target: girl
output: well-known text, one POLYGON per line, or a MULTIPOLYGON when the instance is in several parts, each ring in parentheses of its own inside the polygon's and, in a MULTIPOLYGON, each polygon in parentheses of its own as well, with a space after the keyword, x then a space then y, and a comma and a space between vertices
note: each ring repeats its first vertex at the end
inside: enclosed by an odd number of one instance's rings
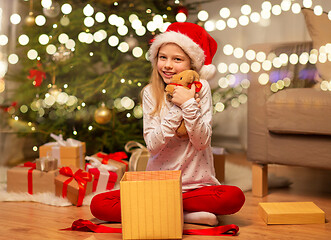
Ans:
MULTIPOLYGON (((149 54, 153 69, 150 84, 145 87, 143 91, 144 138, 151 155, 146 171, 169 170, 182 170, 184 221, 188 223, 194 223, 212 225, 218 225, 217 215, 232 214, 240 210, 245 200, 243 192, 238 188, 233 186, 221 185, 215 176, 211 146, 211 133, 212 105, 210 88, 207 80, 212 77, 215 72, 215 66, 211 65, 212 59, 216 52, 217 42, 201 27, 192 23, 175 23, 170 25, 165 32, 155 37, 150 47, 149 54), (170 83, 172 76, 188 69, 192 69, 199 72, 202 85, 199 97, 195 99, 195 85, 188 89, 176 85, 171 102, 166 100, 164 91, 166 84, 170 83), (183 119, 189 136, 180 138, 176 134, 176 130, 183 119)), ((119 222, 121 218, 120 209, 120 194, 118 190, 95 195, 91 203, 91 211, 94 216, 102 220, 119 222)))

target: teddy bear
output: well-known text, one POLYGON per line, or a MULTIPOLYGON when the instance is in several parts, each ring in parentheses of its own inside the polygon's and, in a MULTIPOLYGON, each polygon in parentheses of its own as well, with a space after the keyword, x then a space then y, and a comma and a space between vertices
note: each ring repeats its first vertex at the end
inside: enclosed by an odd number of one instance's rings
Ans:
MULTIPOLYGON (((165 89, 166 93, 166 99, 171 102, 173 92, 175 88, 175 86, 182 86, 188 88, 186 89, 190 89, 192 84, 196 84, 196 92, 199 92, 202 86, 200 81, 199 83, 199 75, 196 71, 192 70, 185 70, 173 76, 171 80, 171 83, 168 84, 165 89)), ((177 128, 176 133, 178 137, 184 137, 188 135, 187 132, 184 122, 184 120, 182 120, 179 127, 177 128)))

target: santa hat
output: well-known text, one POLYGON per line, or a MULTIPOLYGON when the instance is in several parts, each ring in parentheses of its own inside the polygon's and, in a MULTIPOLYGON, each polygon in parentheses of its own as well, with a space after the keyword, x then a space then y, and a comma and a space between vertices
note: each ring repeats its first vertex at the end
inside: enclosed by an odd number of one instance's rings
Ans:
POLYGON ((216 52, 217 48, 217 44, 215 40, 208 34, 204 28, 198 25, 192 23, 186 22, 175 22, 170 25, 165 32, 158 35, 153 39, 149 51, 149 58, 152 63, 156 62, 159 49, 164 43, 174 43, 180 46, 189 57, 191 58, 193 66, 199 73, 201 79, 211 79, 214 75, 216 71, 216 67, 212 63, 212 59, 216 52))

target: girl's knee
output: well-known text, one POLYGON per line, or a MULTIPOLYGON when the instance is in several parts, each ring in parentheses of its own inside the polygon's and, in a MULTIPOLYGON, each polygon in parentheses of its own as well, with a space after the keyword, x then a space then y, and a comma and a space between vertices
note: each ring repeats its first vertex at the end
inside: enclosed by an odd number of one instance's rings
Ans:
POLYGON ((235 186, 222 185, 222 187, 216 189, 216 194, 220 200, 218 206, 217 212, 222 215, 233 214, 237 212, 241 209, 244 204, 245 200, 245 196, 241 189, 235 186))
POLYGON ((102 213, 102 209, 100 209, 103 204, 100 204, 104 201, 102 201, 103 197, 102 198, 101 194, 97 194, 99 195, 96 195, 92 198, 90 206, 90 210, 93 216, 97 218, 102 219, 99 217, 101 217, 100 213, 102 213))

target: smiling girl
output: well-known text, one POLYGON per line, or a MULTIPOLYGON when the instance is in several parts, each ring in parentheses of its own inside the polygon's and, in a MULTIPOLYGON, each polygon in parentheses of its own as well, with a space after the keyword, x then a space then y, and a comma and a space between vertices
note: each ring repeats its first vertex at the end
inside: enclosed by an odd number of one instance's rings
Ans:
MULTIPOLYGON (((215 66, 211 64, 217 49, 217 43, 203 28, 195 24, 186 22, 182 23, 177 22, 170 25, 165 32, 155 37, 150 47, 149 56, 153 69, 149 84, 143 90, 143 108, 144 138, 148 149, 151 155, 147 165, 147 171, 170 170, 181 170, 182 174, 184 221, 188 223, 194 223, 212 225, 218 225, 217 215, 232 214, 240 210, 244 203, 245 197, 242 191, 235 186, 221 185, 215 176, 211 146, 212 124, 212 103, 210 87, 207 81, 215 74, 215 66), (194 85, 189 89, 176 85, 171 102, 167 101, 165 95, 165 88, 170 82, 173 75, 192 68, 199 73, 202 86, 197 99, 194 85), (176 135, 176 131, 183 119, 189 136, 183 138, 176 135)), ((91 204, 92 215, 100 219, 110 221, 121 221, 120 209, 119 190, 100 194, 94 197, 91 204)))

